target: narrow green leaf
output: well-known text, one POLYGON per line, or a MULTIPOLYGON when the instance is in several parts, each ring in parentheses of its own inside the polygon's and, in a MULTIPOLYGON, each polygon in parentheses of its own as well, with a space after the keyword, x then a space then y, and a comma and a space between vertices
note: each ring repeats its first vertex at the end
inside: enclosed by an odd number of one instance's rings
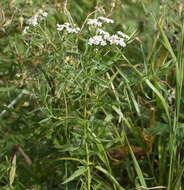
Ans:
POLYGON ((163 29, 162 30, 162 26, 159 24, 158 23, 158 27, 161 33, 164 40, 163 44, 167 50, 168 50, 172 57, 175 63, 177 61, 176 57, 170 43, 163 29))
POLYGON ((12 164, 9 175, 9 179, 10 187, 13 183, 15 178, 16 172, 16 154, 14 154, 12 162, 12 164))
POLYGON ((138 176, 139 180, 141 184, 141 186, 147 187, 143 174, 137 160, 131 147, 128 140, 127 136, 125 135, 126 140, 129 148, 132 159, 133 159, 134 167, 138 176))
MULTIPOLYGON (((144 179, 144 177, 139 165, 137 160, 132 150, 127 137, 125 133, 124 132, 124 136, 126 139, 127 143, 129 147, 130 152, 133 160, 134 166, 135 169, 139 178, 139 180, 142 186, 147 187, 146 183, 144 179)), ((114 106, 112 108, 118 113, 129 129, 132 131, 132 127, 128 120, 123 116, 123 114, 120 109, 119 109, 114 106)))
POLYGON ((15 89, 15 87, 6 87, 8 88, 4 87, 1 87, 0 90, 0 92, 5 92, 10 91, 15 89))
POLYGON ((80 168, 74 172, 69 178, 65 180, 62 184, 65 184, 69 182, 82 175, 87 171, 87 167, 81 166, 82 167, 78 167, 80 168))
POLYGON ((151 82, 147 79, 145 81, 147 84, 153 91, 158 97, 160 100, 164 108, 166 113, 169 120, 170 121, 169 111, 168 106, 164 98, 158 90, 158 89, 155 88, 151 82))
POLYGON ((115 184, 118 189, 119 190, 125 190, 117 181, 108 171, 103 168, 99 166, 96 166, 95 168, 103 173, 110 179, 113 184, 115 184))

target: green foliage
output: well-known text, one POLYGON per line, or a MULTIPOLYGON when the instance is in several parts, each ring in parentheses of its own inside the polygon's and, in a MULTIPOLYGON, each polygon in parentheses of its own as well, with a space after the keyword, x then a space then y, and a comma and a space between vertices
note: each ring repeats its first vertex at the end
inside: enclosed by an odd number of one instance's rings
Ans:
POLYGON ((36 190, 57 190, 61 189, 70 190, 76 189, 87 190, 116 190, 157 188, 171 190, 180 190, 184 188, 183 178, 184 166, 184 153, 183 146, 184 142, 183 91, 184 64, 183 60, 184 48, 183 1, 143 0, 120 1, 120 0, 62 1, 5 0, 0 2, 0 106, 0 189, 13 190, 29 189, 36 190), (89 20, 100 16, 111 18, 116 22, 101 27, 112 35, 118 31, 122 31, 129 35, 129 39, 125 40, 126 47, 116 45, 107 40, 107 45, 101 46, 90 45, 89 39, 95 35, 99 35, 95 27, 87 24, 89 20), (61 25, 67 22, 73 27, 82 29, 77 33, 68 32, 66 28, 61 31, 57 30, 57 24, 61 25), (34 25, 34 15, 39 15, 38 22, 34 25), (39 16, 48 12, 48 16, 39 16))

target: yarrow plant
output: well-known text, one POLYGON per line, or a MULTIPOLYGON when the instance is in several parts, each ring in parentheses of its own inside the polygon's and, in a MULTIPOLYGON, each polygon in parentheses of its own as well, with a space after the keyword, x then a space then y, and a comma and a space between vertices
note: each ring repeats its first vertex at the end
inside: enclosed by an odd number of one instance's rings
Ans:
MULTIPOLYGON (((130 38, 129 36, 120 31, 119 30, 116 34, 110 35, 109 32, 106 31, 101 28, 97 28, 96 33, 98 34, 94 36, 90 38, 89 37, 88 44, 92 46, 93 45, 97 46, 99 45, 104 46, 109 44, 112 45, 118 45, 122 47, 125 47, 126 45, 125 40, 129 40, 130 38)), ((106 23, 114 23, 114 20, 107 18, 103 17, 99 17, 96 19, 88 19, 87 23, 88 25, 92 25, 100 27, 104 26, 101 24, 106 23), (101 21, 103 22, 100 22, 101 21)))
POLYGON ((1 40, 0 45, 2 50, 0 54, 0 106, 0 142, 0 172, 0 190, 11 190, 32 189, 38 190, 63 189, 98 190, 158 189, 179 190, 184 190, 184 156, 183 152, 184 138, 184 119, 183 100, 184 68, 183 59, 184 29, 182 23, 182 4, 162 1, 158 4, 152 1, 146 4, 131 3, 127 1, 100 1, 96 4, 92 1, 40 1, 26 0, 22 5, 21 1, 12 1, 4 0, 1 4, 0 18, 1 22, 0 29, 1 40), (142 22, 147 24, 145 30, 139 31, 140 13, 142 22), (128 28, 129 33, 120 28, 122 21, 122 11, 124 20, 129 21, 121 28, 128 28), (106 18, 105 14, 110 15, 116 15, 116 19, 106 18), (135 19, 130 17, 132 9, 135 11, 135 19), (134 38, 138 43, 131 44, 134 38), (78 23, 73 20, 72 15, 77 19, 78 23), (92 13, 86 12, 90 10, 96 10, 92 13), (87 18, 83 17, 88 14, 87 18))
MULTIPOLYGON (((94 19, 88 19, 87 22, 87 26, 89 26, 89 29, 95 30, 95 32, 96 34, 88 39, 87 38, 88 44, 88 45, 93 46, 97 46, 116 45, 122 47, 126 47, 126 41, 130 39, 130 38, 126 33, 125 35, 122 31, 118 31, 114 34, 110 34, 110 33, 104 29, 103 30, 105 24, 112 24, 115 22, 112 19, 101 16, 94 19)), ((56 30, 60 32, 62 31, 66 31, 67 33, 71 33, 76 34, 80 32, 82 30, 74 24, 72 23, 66 22, 63 24, 56 24, 56 30)), ((46 17, 48 16, 48 13, 41 10, 42 11, 39 10, 37 14, 34 15, 28 20, 28 24, 33 26, 37 26, 39 23, 41 21, 46 17)), ((28 32, 29 28, 29 26, 26 26, 23 31, 23 34, 26 34, 28 32)))

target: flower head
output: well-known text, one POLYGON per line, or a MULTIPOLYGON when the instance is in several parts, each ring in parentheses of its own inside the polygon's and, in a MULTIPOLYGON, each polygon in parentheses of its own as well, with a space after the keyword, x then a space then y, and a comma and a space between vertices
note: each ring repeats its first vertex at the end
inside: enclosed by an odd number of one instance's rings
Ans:
POLYGON ((111 43, 109 44, 121 45, 119 46, 125 47, 126 45, 123 38, 120 38, 119 36, 115 34, 115 35, 110 36, 107 40, 111 43))
POLYGON ((99 17, 97 18, 105 23, 114 23, 114 20, 104 17, 100 16, 102 17, 99 17))
POLYGON ((107 43, 106 42, 101 35, 97 35, 93 37, 89 39, 89 40, 88 44, 91 45, 100 45, 105 46, 107 43))
POLYGON ((28 24, 35 26, 38 25, 38 21, 39 15, 34 15, 33 17, 28 20, 28 24))
POLYGON ((36 26, 40 23, 38 22, 41 21, 46 17, 49 15, 48 14, 47 12, 43 12, 43 10, 39 10, 38 13, 37 13, 34 15, 28 20, 28 24, 31 25, 36 26))
POLYGON ((124 38, 122 38, 115 34, 113 35, 111 35, 107 32, 101 29, 98 29, 97 32, 101 35, 97 35, 90 38, 88 42, 89 45, 99 45, 104 46, 108 44, 109 43, 111 45, 118 45, 122 47, 125 47, 126 45, 125 40, 124 42, 124 38))
POLYGON ((64 23, 63 25, 57 24, 56 27, 58 31, 62 31, 65 30, 69 33, 77 33, 81 30, 80 29, 79 27, 74 27, 76 26, 69 23, 64 23))
POLYGON ((64 25, 57 24, 56 27, 56 28, 58 31, 62 31, 64 29, 64 25))
POLYGON ((122 32, 120 31, 118 31, 117 34, 123 38, 130 39, 130 37, 122 32))
POLYGON ((100 27, 102 26, 102 23, 97 20, 99 19, 88 19, 87 24, 90 25, 94 25, 100 27))
POLYGON ((47 17, 48 15, 48 13, 47 12, 43 12, 42 15, 43 17, 47 17))
POLYGON ((118 46, 119 45, 122 47, 126 47, 126 44, 123 38, 119 38, 118 46))
POLYGON ((105 31, 102 29, 98 28, 97 30, 97 34, 98 33, 103 36, 103 38, 107 40, 110 36, 110 34, 106 31, 105 31))
POLYGON ((26 26, 23 31, 22 33, 23 35, 27 34, 28 31, 30 27, 28 26, 26 26))

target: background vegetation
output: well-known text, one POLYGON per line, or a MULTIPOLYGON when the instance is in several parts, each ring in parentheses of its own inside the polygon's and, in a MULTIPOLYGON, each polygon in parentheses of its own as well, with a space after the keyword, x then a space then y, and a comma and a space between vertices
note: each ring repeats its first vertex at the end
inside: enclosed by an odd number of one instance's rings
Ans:
POLYGON ((23 189, 36 190, 111 190, 150 189, 184 190, 184 148, 184 108, 183 87, 184 65, 183 57, 184 51, 184 16, 183 12, 184 2, 180 0, 84 0, 76 1, 72 0, 64 1, 55 0, 51 1, 41 0, 2 0, 0 4, 0 133, 0 190, 19 190, 23 189), (115 23, 107 25, 106 29, 112 33, 119 30, 123 31, 131 37, 125 48, 114 46, 89 46, 87 40, 94 32, 89 29, 85 21, 89 18, 96 18, 100 15, 114 19, 115 23), (72 22, 84 30, 75 35, 60 32, 56 31, 56 24, 61 24, 65 22, 72 22), (25 35, 23 32, 30 18, 40 10, 48 13, 48 17, 43 20, 38 26, 30 26, 29 30, 25 35))

